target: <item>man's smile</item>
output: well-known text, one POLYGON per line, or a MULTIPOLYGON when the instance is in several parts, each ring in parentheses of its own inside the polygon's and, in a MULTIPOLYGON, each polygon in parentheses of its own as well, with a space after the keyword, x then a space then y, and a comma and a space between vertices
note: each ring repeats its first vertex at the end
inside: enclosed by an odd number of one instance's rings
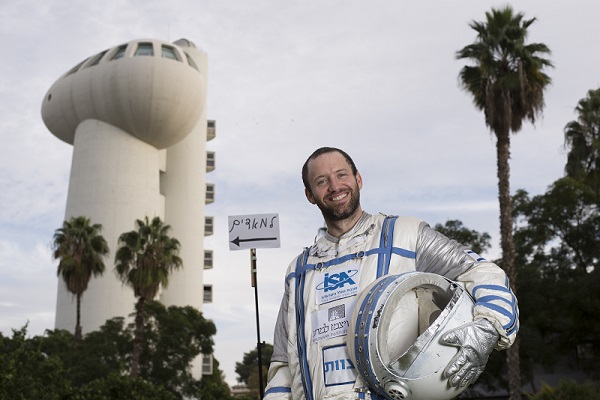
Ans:
POLYGON ((337 201, 341 200, 346 197, 348 196, 348 192, 343 192, 345 193, 341 193, 334 196, 330 196, 329 199, 332 201, 337 201))

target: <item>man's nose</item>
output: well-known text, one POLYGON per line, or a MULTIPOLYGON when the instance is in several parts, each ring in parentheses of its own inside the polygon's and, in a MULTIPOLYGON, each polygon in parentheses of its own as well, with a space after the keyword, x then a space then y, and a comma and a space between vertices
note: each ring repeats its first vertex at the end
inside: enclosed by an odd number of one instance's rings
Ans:
POLYGON ((340 181, 336 178, 331 178, 329 183, 329 191, 334 192, 338 190, 341 186, 340 181))

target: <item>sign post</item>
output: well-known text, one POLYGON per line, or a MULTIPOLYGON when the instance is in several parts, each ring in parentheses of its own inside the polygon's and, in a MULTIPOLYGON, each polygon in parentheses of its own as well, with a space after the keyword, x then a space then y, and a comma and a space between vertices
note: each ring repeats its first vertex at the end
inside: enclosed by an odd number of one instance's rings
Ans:
POLYGON ((259 382, 260 398, 264 398, 264 388, 265 384, 263 380, 262 367, 262 343, 260 339, 260 325, 258 296, 257 263, 256 248, 275 248, 280 247, 279 222, 278 214, 257 214, 255 215, 246 215, 230 216, 228 220, 229 224, 229 246, 230 250, 235 250, 250 249, 251 286, 254 287, 256 316, 257 337, 258 374, 259 382))

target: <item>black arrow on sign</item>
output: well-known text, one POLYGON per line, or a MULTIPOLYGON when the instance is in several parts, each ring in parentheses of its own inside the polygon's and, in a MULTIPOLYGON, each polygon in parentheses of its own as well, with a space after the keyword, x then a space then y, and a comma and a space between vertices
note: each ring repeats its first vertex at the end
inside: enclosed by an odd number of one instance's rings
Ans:
POLYGON ((276 237, 270 238, 260 238, 244 239, 240 239, 239 236, 235 239, 230 242, 233 243, 239 247, 239 246, 241 242, 245 242, 264 241, 277 240, 277 238, 276 237))

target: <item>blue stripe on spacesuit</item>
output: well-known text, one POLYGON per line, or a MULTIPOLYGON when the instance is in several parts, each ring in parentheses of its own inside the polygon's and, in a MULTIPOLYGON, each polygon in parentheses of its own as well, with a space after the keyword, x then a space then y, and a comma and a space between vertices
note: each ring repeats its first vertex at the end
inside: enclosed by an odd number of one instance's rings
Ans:
MULTIPOLYGON (((361 251, 356 253, 348 254, 344 256, 327 261, 314 264, 308 264, 300 266, 296 271, 287 275, 286 281, 306 272, 318 269, 326 268, 340 264, 349 261, 362 258, 366 256, 388 254, 395 254, 407 258, 416 258, 416 253, 402 248, 393 247, 389 249, 381 248, 376 248, 366 251, 361 251)), ((389 261, 390 257, 389 256, 387 266, 383 265, 382 270, 389 273, 389 261)), ((379 273, 379 266, 378 271, 379 273)))
POLYGON ((472 295, 476 300, 475 306, 482 306, 509 318, 509 323, 503 325, 503 329, 505 329, 507 336, 518 332, 518 308, 514 294, 510 288, 507 277, 505 283, 506 286, 494 285, 479 285, 473 288, 472 295), (487 289, 509 294, 511 299, 497 295, 487 295, 477 299, 476 292, 480 289, 487 289), (511 310, 510 311, 498 305, 490 303, 497 300, 503 301, 508 304, 511 310))
POLYGON ((380 239, 380 244, 379 249, 382 249, 383 251, 379 253, 378 257, 377 278, 388 274, 389 270, 389 265, 391 257, 392 251, 392 244, 393 240, 387 240, 393 238, 394 227, 397 216, 387 217, 383 221, 380 239))
POLYGON ((271 387, 266 391, 264 395, 265 397, 270 394, 275 393, 291 393, 291 388, 289 387, 271 387))
MULTIPOLYGON (((305 307, 303 299, 304 297, 304 287, 305 275, 303 274, 297 274, 296 281, 296 320, 297 344, 299 363, 304 392, 306 400, 313 400, 312 382, 309 369, 306 349, 305 324, 305 307)), ((297 259, 296 269, 298 269, 307 261, 309 253, 308 249, 305 249, 304 253, 297 259)))

